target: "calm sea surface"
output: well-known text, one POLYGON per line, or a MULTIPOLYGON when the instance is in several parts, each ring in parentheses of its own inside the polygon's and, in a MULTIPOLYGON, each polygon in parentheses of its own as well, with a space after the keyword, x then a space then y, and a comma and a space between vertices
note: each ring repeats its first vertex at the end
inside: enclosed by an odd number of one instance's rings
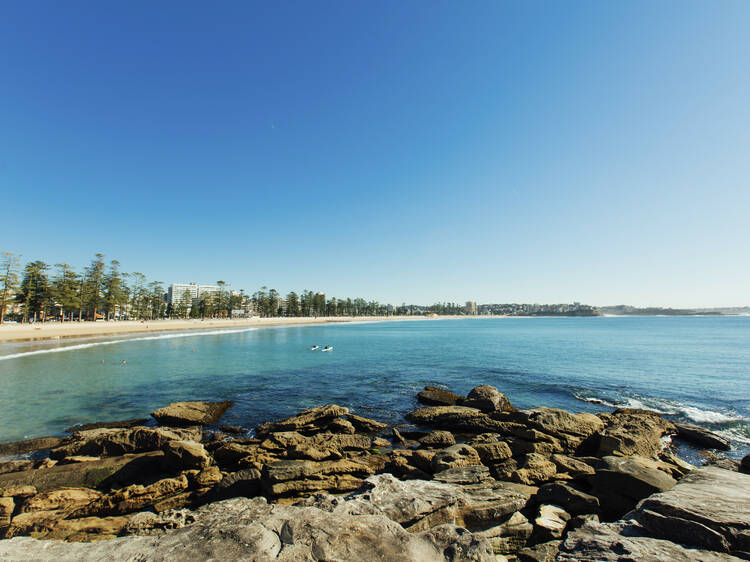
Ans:
POLYGON ((442 385, 463 394, 479 383, 497 386, 519 409, 545 405, 576 411, 609 411, 615 406, 642 407, 662 412, 672 419, 700 424, 733 439, 732 457, 750 452, 750 317, 635 317, 631 318, 505 318, 349 324, 252 329, 218 333, 174 333, 121 340, 71 341, 41 344, 0 344, 0 442, 56 434, 74 424, 148 416, 154 409, 178 400, 232 400, 236 402, 220 422, 251 428, 261 422, 285 417, 305 408, 326 403, 342 404, 361 414, 394 423, 403 422, 403 415, 415 406, 415 395, 424 385, 442 385), (335 346, 332 353, 308 350, 314 344, 335 346))

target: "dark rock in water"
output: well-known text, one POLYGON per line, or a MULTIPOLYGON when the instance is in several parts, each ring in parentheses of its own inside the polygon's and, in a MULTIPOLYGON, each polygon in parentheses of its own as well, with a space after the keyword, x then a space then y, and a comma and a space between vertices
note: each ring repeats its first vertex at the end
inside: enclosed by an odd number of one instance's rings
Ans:
POLYGON ((300 431, 308 428, 319 431, 321 426, 337 418, 348 414, 348 408, 335 405, 325 405, 306 410, 296 415, 277 422, 270 422, 260 425, 256 430, 257 436, 262 436, 269 433, 289 431, 300 431))
POLYGON ((100 422, 77 425, 66 429, 65 432, 70 433, 89 430, 105 428, 130 428, 145 425, 149 420, 145 418, 140 419, 135 419, 107 422, 100 422))
POLYGON ((682 424, 676 423, 677 433, 676 438, 702 447, 713 449, 726 450, 730 450, 730 444, 729 440, 706 429, 695 425, 687 424, 682 424))
POLYGON ((750 454, 748 454, 741 460, 740 467, 741 471, 748 473, 750 473, 750 454))
POLYGON ((383 431, 388 428, 388 424, 387 424, 368 418, 349 413, 344 417, 355 427, 357 432, 368 433, 374 433, 383 431))
POLYGON ((196 425, 207 425, 216 423, 225 412, 228 409, 232 406, 233 402, 229 401, 218 402, 200 401, 190 401, 188 402, 176 402, 157 410, 151 414, 157 421, 161 425, 191 426, 196 425))
POLYGON ((58 446, 62 441, 62 439, 57 437, 42 437, 23 441, 13 442, 0 444, 0 455, 11 454, 17 454, 26 453, 34 451, 50 449, 58 446))
POLYGON ((557 505, 563 508, 569 513, 573 515, 581 514, 596 513, 599 508, 599 501, 596 497, 578 490, 568 485, 560 483, 549 483, 540 487, 539 492, 534 496, 533 500, 542 504, 552 504, 557 505))
POLYGON ((615 523, 587 523, 578 529, 569 533, 561 545, 556 560, 560 562, 612 562, 635 561, 703 562, 717 562, 740 561, 740 559, 727 554, 685 547, 669 541, 645 536, 643 528, 631 521, 623 521, 615 523))
POLYGON ((439 406, 443 405, 448 406, 461 404, 466 398, 449 391, 431 386, 427 386, 417 394, 418 401, 425 404, 439 406))
POLYGON ((107 488, 113 486, 120 486, 142 481, 162 472, 164 455, 161 451, 147 453, 106 458, 98 461, 53 466, 48 468, 5 474, 0 474, 0 489, 15 486, 34 486, 40 493, 63 487, 107 488))
POLYGON ((237 426, 223 425, 218 427, 219 431, 229 434, 242 435, 247 433, 248 431, 247 429, 237 426))
POLYGON ((652 494, 672 489, 676 483, 675 479, 657 468, 657 463, 641 457, 619 457, 607 456, 595 467, 596 472, 592 479, 592 494, 599 498, 602 511, 611 519, 619 517, 634 508, 638 501, 652 494))
POLYGON ((501 411, 509 411, 513 409, 509 399, 503 394, 498 391, 495 387, 487 385, 481 385, 472 389, 467 396, 466 400, 461 404, 465 406, 476 408, 486 413, 501 411))
POLYGON ((517 555, 519 562, 554 562, 559 551, 562 541, 558 540, 554 540, 535 545, 531 547, 525 548, 519 551, 517 555))
POLYGON ((154 536, 132 536, 86 544, 40 541, 25 537, 0 542, 0 559, 53 559, 58 561, 89 560, 277 560, 281 562, 304 560, 387 560, 396 562, 417 560, 446 561, 470 560, 478 562, 488 562, 494 559, 488 542, 484 538, 452 525, 441 525, 420 533, 409 533, 398 524, 383 516, 334 514, 316 508, 267 504, 263 498, 235 498, 203 507, 193 512, 195 523, 154 536))
POLYGON ((671 490, 648 497, 639 504, 635 513, 635 518, 651 536, 701 548, 725 552, 736 551, 750 552, 750 476, 712 467, 707 467, 690 472, 671 490))

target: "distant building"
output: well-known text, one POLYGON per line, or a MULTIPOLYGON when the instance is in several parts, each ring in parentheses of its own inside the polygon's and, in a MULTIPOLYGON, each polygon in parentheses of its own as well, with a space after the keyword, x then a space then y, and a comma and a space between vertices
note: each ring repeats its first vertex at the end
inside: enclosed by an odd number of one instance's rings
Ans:
POLYGON ((185 293, 190 294, 191 302, 205 295, 219 293, 221 289, 218 285, 200 285, 193 283, 187 284, 172 284, 169 288, 167 294, 167 302, 173 306, 183 301, 185 293))
POLYGON ((477 303, 474 301, 467 301, 466 304, 465 309, 467 314, 470 315, 477 315, 478 307, 477 308, 477 303))

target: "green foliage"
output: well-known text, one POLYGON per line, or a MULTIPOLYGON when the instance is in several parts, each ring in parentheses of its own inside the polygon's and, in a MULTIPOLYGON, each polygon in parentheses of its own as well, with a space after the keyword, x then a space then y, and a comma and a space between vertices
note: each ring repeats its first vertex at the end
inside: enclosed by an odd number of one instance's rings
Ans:
POLYGON ((19 279, 18 275, 18 271, 20 267, 20 259, 14 254, 3 251, 0 263, 0 325, 4 320, 7 305, 14 299, 19 287, 18 283, 19 279))
POLYGON ((33 316, 35 320, 40 317, 44 318, 52 303, 51 299, 52 297, 47 272, 49 266, 44 262, 37 260, 38 261, 29 262, 24 269, 23 277, 15 300, 23 305, 24 312, 23 317, 27 319, 33 316))

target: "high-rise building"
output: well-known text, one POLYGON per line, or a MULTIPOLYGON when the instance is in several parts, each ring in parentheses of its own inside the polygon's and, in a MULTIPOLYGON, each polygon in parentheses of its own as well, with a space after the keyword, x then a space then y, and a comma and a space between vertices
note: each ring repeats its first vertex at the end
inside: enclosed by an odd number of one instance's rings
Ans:
POLYGON ((477 315, 477 303, 474 301, 467 301, 466 303, 465 310, 468 315, 477 315))
POLYGON ((205 295, 218 293, 222 289, 217 285, 199 285, 194 283, 184 284, 177 283, 170 286, 167 293, 167 299, 169 304, 175 305, 179 303, 183 300, 186 293, 190 293, 191 302, 205 295))

